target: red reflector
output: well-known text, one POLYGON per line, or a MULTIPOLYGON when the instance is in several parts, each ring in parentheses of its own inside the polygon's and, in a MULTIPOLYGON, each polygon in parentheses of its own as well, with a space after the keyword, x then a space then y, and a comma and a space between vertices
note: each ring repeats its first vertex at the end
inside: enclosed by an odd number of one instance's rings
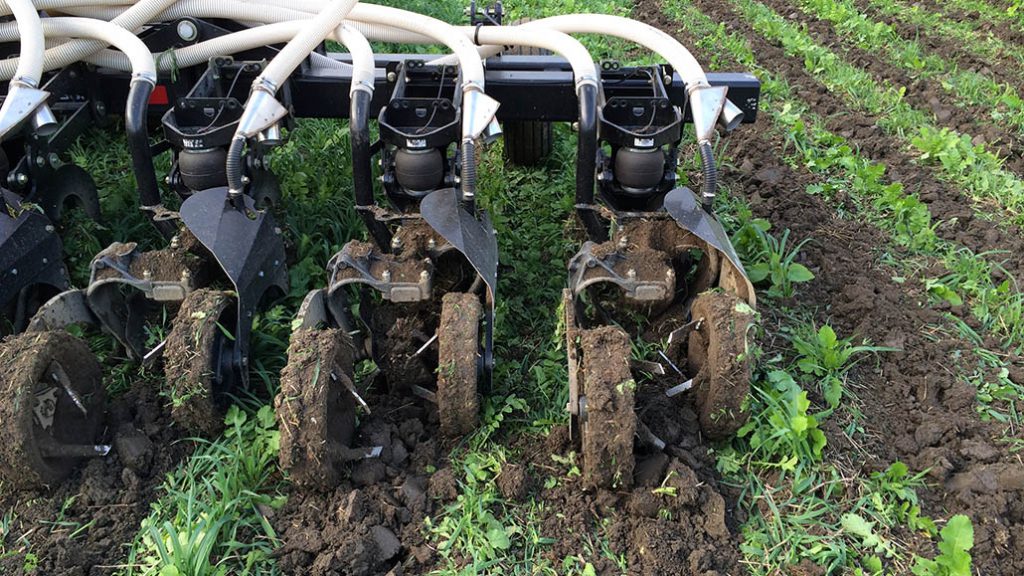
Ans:
POLYGON ((166 86, 161 85, 157 85, 154 89, 149 99, 149 105, 167 105, 170 103, 166 86))

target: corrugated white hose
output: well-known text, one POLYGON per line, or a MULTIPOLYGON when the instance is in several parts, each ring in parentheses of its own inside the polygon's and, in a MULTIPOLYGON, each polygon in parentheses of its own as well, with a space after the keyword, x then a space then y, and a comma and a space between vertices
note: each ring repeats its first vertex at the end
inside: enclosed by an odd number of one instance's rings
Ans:
MULTIPOLYGON (((106 46, 103 42, 90 40, 77 40, 46 50, 43 69, 53 69, 60 68, 81 60, 87 56, 100 50, 106 46)), ((141 0, 110 22, 128 30, 133 30, 148 22, 168 6, 173 4, 176 0, 141 0)), ((19 64, 19 59, 13 58, 0 61, 0 79, 10 79, 14 74, 19 64)))
POLYGON ((45 46, 45 38, 40 17, 31 0, 10 0, 9 7, 15 18, 20 40, 20 58, 14 76, 15 81, 24 83, 33 88, 37 88, 42 75, 45 46))
MULTIPOLYGON (((106 6, 121 5, 132 5, 136 0, 32 0, 32 3, 37 11, 42 10, 57 10, 70 7, 83 6, 96 6, 98 2, 106 6)), ((0 15, 8 15, 13 13, 13 8, 14 0, 0 0, 0 15)))
POLYGON ((229 191, 229 195, 236 197, 244 193, 244 185, 242 177, 242 154, 246 140, 277 122, 287 114, 287 110, 276 99, 275 95, 280 86, 294 70, 322 42, 341 25, 344 19, 356 5, 359 0, 330 0, 316 17, 305 22, 299 33, 287 43, 253 82, 251 92, 228 151, 226 168, 229 191))
MULTIPOLYGON (((66 17, 42 18, 41 29, 46 37, 83 38, 101 41, 106 45, 112 45, 122 52, 129 64, 128 69, 132 71, 134 76, 147 79, 154 84, 156 80, 156 69, 153 57, 144 43, 132 32, 108 22, 88 18, 66 17)), ((0 27, 0 42, 9 42, 17 39, 18 30, 5 25, 0 27)))

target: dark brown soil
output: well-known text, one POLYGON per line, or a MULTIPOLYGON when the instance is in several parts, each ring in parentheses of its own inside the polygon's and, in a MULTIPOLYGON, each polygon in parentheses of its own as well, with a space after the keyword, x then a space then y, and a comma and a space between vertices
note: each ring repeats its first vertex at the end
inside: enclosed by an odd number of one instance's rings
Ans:
POLYGON ((234 303, 233 297, 227 292, 205 289, 200 289, 191 293, 182 303, 172 329, 167 338, 164 353, 164 367, 166 383, 175 421, 190 431, 212 436, 223 428, 222 403, 214 388, 212 353, 215 339, 219 337, 221 330, 233 330, 234 326, 221 317, 234 303))
POLYGON ((7 576, 35 575, 60 576, 107 576, 114 573, 115 566, 126 561, 127 545, 136 537, 142 520, 150 513, 150 504, 159 497, 158 490, 166 474, 191 452, 193 444, 181 440, 181 432, 173 423, 165 406, 165 400, 148 384, 138 383, 128 392, 112 402, 101 441, 113 444, 114 448, 108 456, 91 460, 50 491, 16 491, 6 485, 0 486, 0 510, 13 516, 13 522, 2 543, 6 550, 13 553, 0 560, 0 574, 7 576), (38 558, 37 569, 25 572, 27 552, 38 558))
POLYGON ((985 56, 978 55, 967 49, 956 41, 940 35, 927 27, 922 27, 885 15, 871 7, 867 0, 855 0, 858 9, 875 21, 888 23, 906 40, 917 41, 928 53, 940 55, 948 61, 955 63, 960 69, 973 71, 994 78, 1011 86, 1019 93, 1024 89, 1024 77, 1021 73, 1020 62, 1011 56, 1002 53, 985 56))
POLYGON ((939 80, 914 77, 910 72, 890 62, 881 54, 874 53, 858 48, 855 43, 840 37, 831 23, 808 15, 784 0, 765 0, 763 3, 791 22, 806 25, 809 35, 818 43, 827 47, 851 64, 868 71, 878 80, 886 80, 896 87, 906 87, 905 101, 914 107, 933 114, 938 125, 949 127, 972 137, 975 144, 984 144, 989 150, 1006 159, 1005 167, 1019 175, 1024 175, 1024 160, 1020 157, 1023 150, 1021 136, 1010 127, 1002 125, 988 117, 988 110, 981 110, 971 106, 960 107, 954 101, 954 92, 945 90, 939 80))
MULTIPOLYGON (((957 188, 936 178, 933 169, 916 163, 900 141, 882 132, 876 124, 880 117, 866 115, 850 109, 841 98, 830 92, 805 70, 803 59, 788 57, 780 47, 766 41, 725 3, 695 0, 694 4, 716 21, 724 23, 731 32, 735 32, 748 39, 760 64, 788 82, 795 93, 824 121, 826 128, 846 139, 861 155, 887 167, 887 181, 902 182, 907 193, 917 193, 930 210, 934 222, 942 221, 936 232, 944 239, 962 244, 977 254, 995 252, 990 258, 997 262, 1002 261, 1007 271, 1016 278, 1024 278, 1024 231, 975 216, 971 209, 973 202, 957 188)), ((658 0, 641 0, 634 15, 640 19, 678 35, 702 62, 710 61, 710 55, 697 48, 697 42, 681 31, 678 25, 662 14, 658 0)), ((758 178, 769 185, 779 185, 784 174, 773 167, 758 167, 744 157, 731 154, 743 174, 758 178)), ((748 132, 762 129, 760 124, 740 128, 748 132)))
POLYGON ((919 4, 932 12, 942 14, 951 19, 961 21, 970 21, 978 24, 978 28, 983 32, 992 34, 1009 43, 1024 45, 1024 28, 1008 21, 990 19, 986 17, 982 17, 978 11, 969 9, 961 11, 959 7, 948 6, 939 0, 919 0, 919 4))
POLYGON ((443 296, 438 335, 437 399, 441 433, 450 438, 458 438, 475 430, 479 420, 478 376, 480 339, 479 331, 482 308, 479 298, 472 293, 450 293, 443 296))
MULTIPOLYGON (((926 512, 941 520, 959 512, 973 517, 976 532, 975 567, 983 574, 1016 574, 1024 570, 1024 506, 1019 483, 1024 467, 1000 440, 1004 431, 994 423, 982 422, 975 411, 974 388, 955 377, 955 358, 970 358, 969 346, 930 329, 944 323, 941 310, 920 307, 927 299, 918 285, 891 281, 894 272, 879 263, 880 248, 885 245, 885 234, 862 222, 842 220, 820 198, 803 193, 812 178, 789 168, 779 159, 784 144, 777 138, 747 127, 729 138, 729 151, 739 168, 726 168, 722 179, 740 184, 731 189, 746 196, 757 216, 769 219, 777 230, 792 229, 795 241, 813 239, 802 251, 816 280, 799 288, 798 301, 814 304, 819 322, 829 322, 841 334, 854 334, 904 351, 880 355, 879 371, 861 370, 857 375, 867 434, 863 464, 866 470, 878 470, 899 459, 915 470, 931 469, 929 489, 919 491, 926 512)), ((897 144, 881 136, 871 119, 847 111, 840 102, 806 74, 801 61, 787 58, 778 47, 766 42, 724 3, 701 0, 695 2, 708 15, 748 38, 761 63, 778 71, 828 122, 832 129, 862 146, 861 153, 891 165, 889 178, 923 186, 922 195, 938 219, 963 213, 955 228, 943 227, 939 233, 980 252, 987 249, 1017 249, 1020 237, 1003 235, 991 224, 969 216, 954 191, 948 190, 904 158, 897 144)), ((656 1, 644 1, 636 12, 672 31, 679 28, 659 15, 656 1)), ((839 431, 829 430, 830 450, 848 444, 839 431)), ((682 34, 684 45, 695 46, 696 42, 682 34)), ((1011 272, 1021 269, 1015 257, 1011 272)), ((770 321, 771 308, 761 311, 770 321)), ((698 61, 708 57, 697 50, 698 61)))

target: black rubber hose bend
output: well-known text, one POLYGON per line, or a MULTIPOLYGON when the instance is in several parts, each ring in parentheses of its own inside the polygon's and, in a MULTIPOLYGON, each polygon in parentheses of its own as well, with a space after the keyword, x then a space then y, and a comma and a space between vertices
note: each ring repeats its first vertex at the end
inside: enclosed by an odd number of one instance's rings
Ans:
POLYGON ((246 141, 244 136, 236 135, 229 146, 226 162, 226 173, 230 196, 236 198, 242 195, 244 191, 243 174, 243 154, 246 141))
POLYGON ((711 143, 707 141, 699 142, 699 151, 702 163, 703 178, 702 187, 702 205, 706 212, 711 213, 718 186, 718 176, 711 143))
POLYGON ((599 242, 607 240, 607 229, 601 222, 594 210, 590 208, 594 205, 598 142, 598 117, 597 110, 598 86, 591 84, 583 84, 578 91, 579 118, 578 127, 576 171, 576 185, 575 202, 577 206, 577 213, 591 240, 599 242))
POLYGON ((377 220, 371 208, 375 205, 373 188, 371 142, 369 120, 372 95, 369 91, 360 89, 353 92, 350 105, 350 132, 353 168, 353 181, 356 207, 360 216, 378 247, 386 251, 390 249, 391 235, 386 225, 377 220))
POLYGON ((462 141, 461 160, 462 169, 460 176, 461 180, 462 198, 463 206, 471 213, 475 212, 475 203, 477 172, 475 148, 475 143, 472 138, 467 138, 462 141))
POLYGON ((160 209, 162 200, 153 159, 152 149, 149 142, 148 125, 148 110, 149 100, 154 88, 153 82, 144 78, 136 77, 131 82, 125 116, 127 139, 134 174, 138 188, 140 206, 149 216, 155 227, 168 239, 176 232, 176 227, 172 222, 154 220, 155 211, 160 209))

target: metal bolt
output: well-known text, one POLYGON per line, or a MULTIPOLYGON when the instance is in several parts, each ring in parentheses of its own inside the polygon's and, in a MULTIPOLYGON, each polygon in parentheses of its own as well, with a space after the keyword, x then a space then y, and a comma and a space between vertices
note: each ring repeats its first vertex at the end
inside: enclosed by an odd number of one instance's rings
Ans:
POLYGON ((51 152, 48 156, 49 164, 54 168, 59 168, 62 163, 57 153, 51 152))
POLYGON ((432 250, 436 248, 436 240, 433 238, 429 238, 428 241, 428 249, 432 250))
POLYGON ((401 240, 398 236, 394 236, 391 241, 391 247, 393 250, 397 250, 401 248, 402 244, 401 240))
POLYGON ((41 155, 40 155, 36 157, 36 162, 37 166, 42 167, 46 164, 46 159, 41 155))
POLYGON ((45 228, 46 232, 51 233, 52 233, 55 231, 55 227, 52 225, 47 225, 45 228))
POLYGON ((97 101, 94 106, 97 113, 103 116, 106 112, 105 104, 103 102, 97 101))
POLYGON ((628 236, 624 235, 619 238, 618 243, 618 249, 623 250, 625 250, 628 246, 628 236))
POLYGON ((152 272, 148 270, 144 270, 143 273, 143 279, 146 280, 150 280, 152 277, 152 272))
POLYGON ((385 270, 382 274, 382 280, 387 283, 391 281, 391 273, 389 270, 385 270))
POLYGON ((636 270, 631 268, 627 271, 627 277, 631 280, 635 280, 637 276, 636 270))
POLYGON ((18 275, 18 271, 16 268, 12 268, 14 269, 11 269, 11 275, 15 275, 14 276, 18 275))
POLYGON ((16 181, 18 184, 23 186, 27 184, 29 179, 26 173, 18 173, 16 176, 16 181))
POLYGON ((43 264, 48 264, 48 258, 43 257, 42 260, 43 264))
POLYGON ((579 122, 573 122, 572 125, 572 131, 574 132, 578 132, 579 130, 579 122))
POLYGON ((170 248, 175 249, 179 248, 180 244, 180 240, 178 235, 174 235, 171 240, 170 243, 170 248))
POLYGON ((672 76, 670 75, 665 75, 663 79, 664 84, 667 86, 672 84, 673 80, 672 76))
POLYGON ((242 184, 249 184, 250 182, 250 178, 247 176, 243 175, 241 178, 241 179, 242 184))
POLYGON ((181 278, 182 283, 186 283, 186 284, 190 281, 192 276, 190 271, 186 269, 182 271, 181 278))
POLYGON ((164 180, 165 184, 170 185, 171 185, 172 181, 172 179, 170 175, 167 175, 164 180))
POLYGON ((666 277, 667 279, 671 279, 675 277, 675 273, 674 269, 670 268, 666 271, 666 277))
POLYGON ((387 75, 387 81, 390 82, 395 82, 397 79, 397 74, 394 72, 388 72, 387 75))
POLYGON ((426 282, 429 278, 429 274, 426 270, 422 270, 420 274, 420 278, 421 282, 426 282))
POLYGON ((265 276, 265 272, 261 270, 258 273, 258 277, 262 278, 265 276))

